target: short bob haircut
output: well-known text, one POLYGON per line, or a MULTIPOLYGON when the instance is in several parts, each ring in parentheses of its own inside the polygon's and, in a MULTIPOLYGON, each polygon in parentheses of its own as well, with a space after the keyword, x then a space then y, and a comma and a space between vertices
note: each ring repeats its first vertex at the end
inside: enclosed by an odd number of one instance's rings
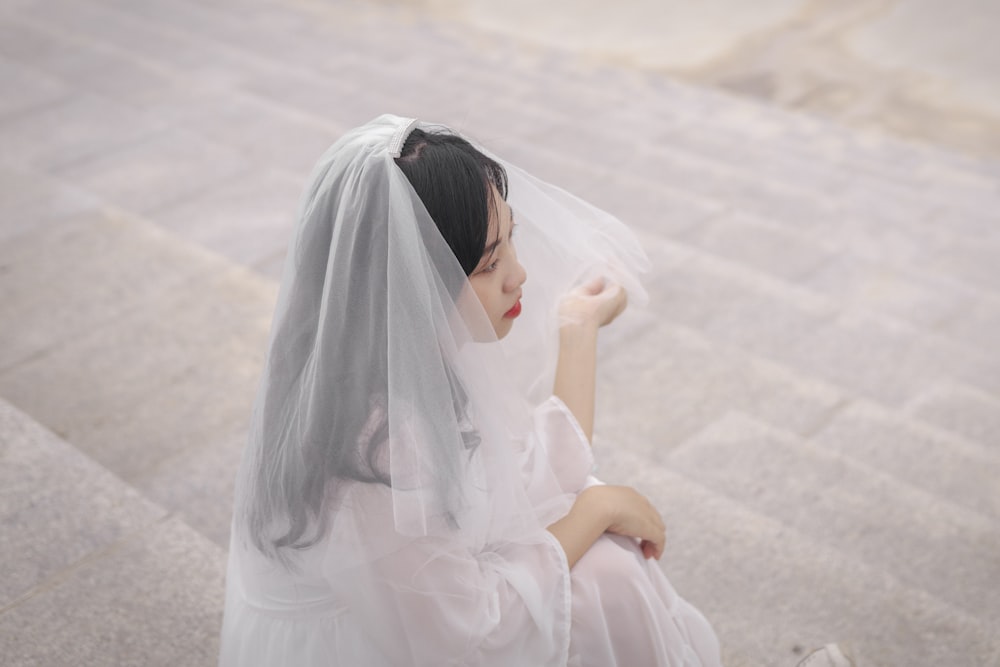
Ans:
POLYGON ((493 187, 506 200, 508 187, 506 172, 500 164, 482 153, 461 137, 452 134, 413 129, 395 161, 410 182, 467 276, 478 266, 488 242, 490 208, 495 206, 493 187))

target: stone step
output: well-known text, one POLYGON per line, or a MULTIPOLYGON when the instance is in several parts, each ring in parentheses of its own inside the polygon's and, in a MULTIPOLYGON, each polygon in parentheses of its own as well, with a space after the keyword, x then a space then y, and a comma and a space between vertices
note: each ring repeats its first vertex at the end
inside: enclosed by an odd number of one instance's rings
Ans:
POLYGON ((724 416, 730 410, 742 411, 762 421, 806 437, 823 426, 848 399, 844 393, 833 386, 733 347, 710 340, 696 330, 664 321, 660 314, 670 312, 657 308, 655 315, 643 312, 650 320, 630 331, 618 332, 625 323, 616 322, 601 334, 595 431, 614 440, 627 440, 633 452, 646 454, 661 453, 682 444, 686 439, 724 416))
POLYGON ((0 395, 64 437, 89 456, 172 511, 179 512, 222 547, 227 544, 233 480, 263 357, 276 291, 274 283, 140 219, 108 211, 53 223, 33 234, 24 233, 0 248, 0 263, 5 269, 4 283, 12 296, 0 302, 0 320, 19 324, 3 329, 4 364, 0 370, 0 395))
MULTIPOLYGON (((668 467, 610 443, 594 443, 600 476, 608 482, 632 485, 643 491, 662 512, 667 526, 667 548, 661 564, 680 594, 698 607, 715 627, 723 647, 725 664, 789 667, 807 650, 836 640, 852 649, 858 665, 942 665, 969 666, 991 664, 1000 656, 1000 642, 995 617, 980 618, 900 580, 894 573, 865 563, 844 550, 825 545, 806 532, 769 517, 704 486, 668 467)), ((950 546, 944 545, 935 551, 945 557, 950 546)))
POLYGON ((768 219, 735 210, 727 210, 708 219, 694 220, 671 239, 691 245, 702 251, 813 291, 848 309, 887 317, 915 327, 933 331, 954 343, 983 350, 1000 335, 1000 299, 991 292, 968 284, 954 277, 927 272, 925 264, 933 255, 928 255, 919 269, 913 266, 929 247, 927 235, 907 239, 900 233, 895 250, 886 251, 856 224, 847 237, 808 228, 795 229, 768 219), (902 256, 896 263, 886 261, 892 252, 902 256))
MULTIPOLYGON (((225 143, 252 158, 282 163, 290 150, 285 146, 272 146, 262 153, 261 141, 248 142, 247 137, 260 135, 253 123, 277 129, 271 134, 292 137, 296 147, 290 179, 298 178, 309 162, 310 143, 324 142, 344 128, 401 103, 414 113, 440 117, 431 110, 437 105, 442 119, 477 134, 485 132, 485 139, 516 135, 545 146, 544 150, 562 156, 561 165, 549 175, 529 158, 527 165, 585 194, 593 190, 598 201, 615 199, 614 195, 602 196, 600 191, 619 190, 619 182, 602 186, 602 177, 620 171, 624 160, 642 181, 644 170, 627 157, 651 141, 648 137, 637 137, 632 129, 641 122, 610 124, 613 129, 623 125, 626 131, 602 132, 601 128, 581 127, 579 119, 570 123, 555 103, 572 106, 588 101, 596 114, 603 103, 611 119, 627 118, 616 104, 582 85, 570 85, 553 95, 550 74, 519 79, 512 97, 518 101, 505 107, 481 103, 490 90, 470 76, 483 68, 467 67, 459 77, 411 85, 416 69, 430 67, 435 59, 447 59, 461 52, 462 44, 446 40, 439 51, 423 54, 419 64, 388 68, 354 61, 342 54, 354 69, 362 68, 364 80, 384 78, 384 84, 366 92, 350 88, 322 99, 317 106, 297 99, 305 92, 334 88, 336 67, 305 69, 292 53, 293 69, 276 57, 287 44, 276 44, 268 57, 255 55, 257 64, 238 84, 255 93, 270 79, 279 87, 270 94, 270 105, 263 105, 258 98, 239 96, 232 104, 216 105, 221 111, 202 113, 181 123, 182 128, 225 143), (460 101, 441 102, 459 81, 461 90, 471 87, 474 91, 460 101), (581 163, 603 165, 592 173, 573 175, 581 163), (489 132, 490 119, 503 118, 502 126, 489 132), (586 129, 587 141, 578 140, 586 129), (312 83, 296 78, 313 77, 312 83), (521 97, 536 101, 527 105, 521 97)), ((948 231, 967 220, 975 220, 976 243, 983 244, 983 235, 998 227, 992 217, 975 216, 966 210, 946 218, 950 224, 943 224, 940 215, 931 209, 938 201, 923 201, 927 183, 889 184, 870 178, 860 181, 834 202, 826 194, 831 185, 829 178, 798 178, 810 169, 808 160, 784 153, 788 140, 758 162, 742 160, 740 150, 720 151, 719 141, 686 152, 667 145, 655 155, 646 150, 643 154, 657 162, 655 182, 649 178, 640 190, 656 190, 666 182, 676 190, 683 187, 686 200, 706 199, 707 205, 680 206, 681 212, 694 208, 695 222, 702 209, 710 209, 722 202, 774 224, 782 221, 794 231, 808 228, 862 256, 848 260, 884 260, 886 256, 900 256, 922 272, 932 265, 942 270, 944 278, 957 276, 971 287, 993 289, 996 285, 987 261, 978 257, 982 252, 953 241, 956 235, 948 231), (872 219, 879 222, 873 234, 872 219), (805 186, 808 192, 795 192, 805 186)), ((150 40, 151 55, 161 67, 182 67, 184 63, 174 63, 163 41, 218 45, 211 39, 243 35, 238 42, 225 48, 243 54, 248 48, 247 34, 258 34, 264 25, 259 16, 229 17, 188 4, 173 9, 133 10, 128 3, 104 2, 84 9, 75 8, 61 24, 63 31, 77 31, 86 39, 124 54, 134 38, 118 36, 113 29, 117 22, 160 37, 150 40), (207 36, 202 24, 216 26, 207 36), (74 23, 73 12, 84 12, 74 23)), ((712 122, 729 123, 732 132, 754 135, 755 123, 747 123, 747 116, 760 117, 763 128, 756 137, 763 147, 785 124, 796 137, 803 121, 817 137, 830 124, 796 120, 796 116, 747 101, 726 97, 715 99, 712 92, 675 85, 657 89, 658 107, 680 108, 683 122, 655 114, 645 120, 653 136, 665 128, 680 133, 714 133, 712 122), (704 112, 725 102, 736 111, 704 112)), ((903 292, 901 307, 909 313, 920 313, 919 306, 909 305, 914 298, 946 302, 951 293, 925 295, 926 285, 913 285, 897 276, 895 282, 903 292)), ((125 156, 113 157, 92 176, 99 188, 136 162, 125 156)), ((173 153, 182 154, 185 132, 160 138, 173 153)), ((840 175, 844 170, 837 164, 839 154, 825 154, 825 160, 812 159, 814 170, 828 164, 840 175)), ((641 83, 621 76, 608 78, 609 85, 627 86, 623 90, 643 88, 641 83)), ((275 277, 275 262, 256 255, 249 259, 275 277)), ((319 47, 319 33, 307 31, 300 43, 311 44, 306 50, 319 47)), ((884 151, 882 142, 859 143, 855 150, 884 151)), ((948 202, 966 200, 965 191, 951 190, 942 199, 948 202)), ((660 199, 676 200, 658 193, 644 198, 653 209, 660 199)), ((998 307, 989 306, 987 321, 996 325, 998 307)), ((138 152, 155 150, 157 142, 144 141, 138 152)), ((123 92, 116 96, 133 104, 144 104, 123 92)), ((976 182, 975 191, 996 194, 981 183, 976 182)), ((301 30, 305 28, 290 14, 283 15, 301 30)), ((827 274, 821 285, 839 284, 827 274)), ((34 151, 46 142, 33 141, 28 144, 34 151)), ((148 208, 157 202, 137 202, 136 206, 148 208)), ((272 240, 276 248, 270 255, 280 252, 280 241, 272 240)), ((925 160, 938 157, 937 153, 922 154, 925 160)), ((729 147, 746 144, 729 139, 729 147)), ((913 170, 908 165, 899 169, 903 174, 913 170)), ((16 135, 23 136, 26 128, 18 128, 16 135)), ((328 49, 328 39, 323 39, 322 48, 328 49)), ((796 256, 775 251, 786 258, 796 256)), ((830 125, 830 134, 840 136, 830 125)), ((856 270, 857 261, 847 267, 856 270)), ((978 210, 994 210, 983 205, 978 210)))
POLYGON ((992 586, 1000 574, 1000 522, 910 485, 858 462, 733 412, 663 458, 672 469, 763 514, 769 515, 831 548, 840 549, 878 569, 889 572, 906 584, 926 591, 984 620, 1000 618, 1000 602, 992 586))
POLYGON ((957 343, 933 332, 875 313, 845 309, 837 301, 680 243, 645 233, 640 237, 654 265, 649 276, 650 310, 671 324, 697 329, 713 341, 736 347, 786 366, 807 377, 813 377, 889 406, 899 406, 919 394, 928 386, 943 381, 957 381, 1000 397, 1000 362, 984 350, 957 343))
POLYGON ((968 386, 951 383, 933 387, 910 401, 904 408, 904 413, 914 419, 933 425, 967 439, 978 443, 1000 454, 1000 401, 995 396, 968 386))
POLYGON ((17 409, 0 398, 0 523, 3 529, 0 544, 0 653, 10 667, 70 664, 95 667, 111 664, 174 665, 216 665, 223 599, 225 552, 17 409))
MULTIPOLYGON (((17 325, 0 329, 0 368, 4 372, 44 355, 63 344, 129 313, 183 281, 201 278, 212 270, 213 262, 209 254, 197 247, 177 242, 171 235, 133 216, 105 207, 93 206, 79 213, 58 216, 46 224, 25 230, 0 244, 0 263, 3 267, 4 297, 0 303, 0 319, 17 325)), ((16 209, 11 211, 4 206, 3 230, 17 229, 16 209)), ((26 183, 46 182, 46 177, 22 171, 26 183)))
MULTIPOLYGON (((673 138, 688 144, 691 151, 716 154, 722 158, 739 155, 747 166, 766 168, 771 161, 784 162, 822 173, 833 166, 848 173, 852 182, 866 183, 877 182, 923 190, 920 195, 944 201, 951 187, 959 187, 968 194, 986 197, 986 201, 995 201, 997 196, 996 177, 1000 170, 1000 160, 961 155, 923 143, 894 138, 876 131, 846 127, 830 120, 773 106, 764 102, 737 96, 726 91, 699 88, 678 82, 664 82, 671 92, 656 99, 642 99, 638 106, 665 105, 665 98, 683 99, 684 88, 699 99, 698 106, 670 104, 662 113, 677 114, 677 108, 687 111, 682 122, 672 124, 678 131, 673 138)), ((822 185, 837 185, 840 176, 835 172, 825 176, 822 185)), ((657 82, 662 91, 664 83, 657 82)))
MULTIPOLYGON (((586 108, 588 117, 622 121, 627 130, 652 124, 654 135, 667 131, 660 143, 687 147, 690 154, 756 175, 773 173, 781 181, 794 172, 796 186, 824 194, 857 170, 856 157, 871 154, 880 163, 879 179, 857 178, 851 183, 864 190, 874 180, 903 182, 915 199, 949 203, 962 200, 953 188, 960 187, 987 195, 983 202, 996 202, 997 195, 988 178, 976 174, 948 180, 949 189, 934 198, 927 194, 942 183, 941 173, 958 173, 970 162, 944 152, 881 137, 866 136, 864 141, 831 123, 803 117, 719 92, 678 84, 651 86, 640 77, 605 76, 608 89, 596 94, 591 80, 573 82, 581 74, 557 60, 552 69, 527 68, 511 90, 509 77, 502 79, 512 96, 546 110, 558 120, 542 131, 557 145, 560 135, 549 130, 567 127, 566 116, 577 117, 586 108), (936 177, 913 177, 917 167, 928 167, 936 177), (624 106, 611 101, 625 98, 643 102, 624 106), (555 95, 554 76, 561 82, 555 95), (837 150, 828 146, 836 138, 837 150)), ((229 61, 238 55, 252 67, 243 78, 251 81, 263 74, 294 75, 311 71, 343 81, 345 68, 362 69, 353 79, 365 81, 384 79, 386 94, 372 98, 383 111, 388 99, 431 110, 437 100, 471 88, 483 93, 483 70, 493 64, 487 54, 469 50, 462 38, 441 25, 423 26, 438 33, 436 40, 422 42, 420 50, 407 49, 413 31, 399 30, 401 40, 378 44, 393 67, 380 70, 378 64, 359 60, 349 47, 366 48, 365 38, 351 32, 367 21, 382 19, 384 31, 397 27, 383 16, 353 16, 344 8, 329 7, 318 28, 298 13, 259 9, 238 17, 190 3, 177 3, 167 8, 108 0, 85 7, 68 6, 57 25, 71 36, 122 52, 138 48, 137 35, 142 35, 141 50, 158 66, 186 74, 190 55, 173 53, 169 47, 179 42, 197 52, 209 49, 231 69, 238 69, 229 61), (439 69, 437 63, 456 61, 464 63, 441 76, 413 85, 414 76, 439 69), (342 51, 331 50, 327 30, 339 28, 344 40, 342 51), (289 33, 276 32, 269 27, 275 20, 289 25, 289 33)), ((319 113, 328 120, 335 105, 327 105, 319 113)), ((592 140, 556 147, 561 150, 589 144, 592 140)), ((438 105, 452 120, 456 120, 448 106, 438 105)), ((981 169, 995 174, 995 164, 981 169)), ((39 18, 26 11, 21 18, 39 18)))
POLYGON ((896 411, 890 411, 873 403, 854 401, 835 414, 827 424, 810 438, 813 443, 917 487, 1000 521, 1000 450, 927 425, 896 411))

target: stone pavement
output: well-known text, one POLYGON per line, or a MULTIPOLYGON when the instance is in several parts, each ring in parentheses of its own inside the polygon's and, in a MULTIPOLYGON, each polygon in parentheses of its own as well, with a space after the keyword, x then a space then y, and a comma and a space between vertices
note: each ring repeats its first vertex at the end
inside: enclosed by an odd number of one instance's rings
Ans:
POLYGON ((604 206, 635 227, 653 261, 648 308, 629 312, 603 338, 596 449, 604 478, 644 489, 664 512, 671 536, 663 564, 678 590, 706 613, 719 633, 728 665, 791 665, 807 647, 835 640, 850 644, 862 665, 1000 665, 1000 364, 1000 163, 857 130, 631 68, 599 64, 386 5, 298 0, 8 0, 0 6, 0 463, 0 661, 5 665, 212 665, 217 649, 232 487, 297 198, 311 163, 340 132, 387 111, 447 122, 541 176, 604 206))

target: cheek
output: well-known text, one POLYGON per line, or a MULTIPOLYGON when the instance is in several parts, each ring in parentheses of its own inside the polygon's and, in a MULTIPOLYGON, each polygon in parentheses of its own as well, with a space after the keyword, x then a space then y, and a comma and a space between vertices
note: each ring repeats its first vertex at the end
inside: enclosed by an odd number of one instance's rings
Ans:
POLYGON ((495 288, 492 280, 485 279, 485 276, 477 276, 476 280, 471 281, 473 290, 481 306, 488 316, 493 317, 492 311, 497 300, 495 294, 495 288))

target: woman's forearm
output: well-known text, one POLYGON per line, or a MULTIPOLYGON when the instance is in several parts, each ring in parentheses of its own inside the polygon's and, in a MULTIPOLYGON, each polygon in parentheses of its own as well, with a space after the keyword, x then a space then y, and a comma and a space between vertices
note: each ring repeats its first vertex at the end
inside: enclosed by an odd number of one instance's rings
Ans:
POLYGON ((561 545, 565 553, 570 568, 572 568, 606 530, 608 526, 608 519, 597 503, 588 502, 587 491, 583 491, 568 514, 547 528, 554 535, 561 545))
POLYGON ((560 328, 560 346, 553 394, 560 398, 570 410, 582 428, 588 440, 592 439, 595 399, 597 336, 598 329, 596 325, 581 323, 567 323, 560 328))

